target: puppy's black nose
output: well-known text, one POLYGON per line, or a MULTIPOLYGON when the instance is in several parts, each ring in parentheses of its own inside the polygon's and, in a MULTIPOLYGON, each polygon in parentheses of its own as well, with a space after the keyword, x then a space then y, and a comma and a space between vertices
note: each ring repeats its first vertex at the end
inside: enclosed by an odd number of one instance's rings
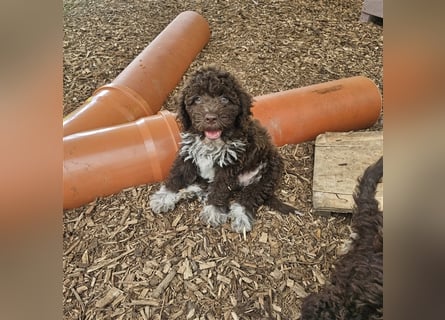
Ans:
POLYGON ((207 114, 206 113, 205 118, 206 123, 211 124, 215 123, 217 119, 217 115, 213 114, 207 114))

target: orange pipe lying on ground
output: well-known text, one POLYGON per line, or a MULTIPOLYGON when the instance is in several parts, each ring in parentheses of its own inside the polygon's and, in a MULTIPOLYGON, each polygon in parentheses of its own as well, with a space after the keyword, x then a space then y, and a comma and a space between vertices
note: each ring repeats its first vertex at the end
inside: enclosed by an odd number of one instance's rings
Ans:
POLYGON ((111 127, 79 133, 64 137, 64 164, 63 168, 64 190, 64 208, 74 208, 91 201, 97 197, 112 194, 128 187, 156 181, 162 181, 166 177, 177 152, 180 136, 175 114, 165 111, 161 111, 156 115, 142 118, 136 121, 111 127))
POLYGON ((65 118, 63 122, 64 136, 79 132, 115 125, 135 120, 142 117, 154 114, 160 109, 169 94, 177 85, 193 60, 210 39, 210 31, 208 23, 202 16, 193 11, 185 11, 178 15, 140 54, 109 84, 98 88, 84 104, 65 118))
POLYGON ((379 90, 372 80, 362 76, 357 76, 294 89, 256 97, 252 111, 254 118, 258 119, 268 130, 275 145, 280 146, 287 144, 293 144, 314 139, 320 134, 328 131, 337 132, 357 130, 369 127, 374 124, 380 114, 382 102, 379 90))
MULTIPOLYGON (((176 156, 180 139, 179 127, 175 120, 175 114, 162 110, 158 115, 142 118, 137 121, 111 127, 75 134, 64 138, 64 209, 78 207, 91 201, 98 197, 113 194, 127 187, 150 183, 159 182, 165 179, 176 156)), ((252 110, 253 114, 269 131, 275 144, 279 146, 286 144, 294 144, 313 139, 319 134, 329 131, 348 131, 366 128, 374 124, 380 114, 382 101, 379 91, 372 81, 364 77, 353 77, 257 97, 252 110)))

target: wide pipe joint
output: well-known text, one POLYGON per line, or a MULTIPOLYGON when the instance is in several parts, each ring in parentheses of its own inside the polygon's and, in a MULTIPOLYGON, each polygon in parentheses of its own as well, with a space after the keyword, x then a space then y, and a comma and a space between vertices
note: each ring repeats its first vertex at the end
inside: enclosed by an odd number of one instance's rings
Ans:
POLYGON ((193 11, 186 11, 181 13, 142 51, 111 83, 97 89, 89 99, 80 107, 65 117, 63 124, 64 136, 84 131, 101 128, 124 123, 154 114, 159 111, 170 93, 178 84, 191 63, 208 42, 210 37, 209 25, 205 18, 193 11))
POLYGON ((167 175, 176 155, 178 148, 180 136, 175 114, 165 111, 161 111, 156 115, 145 117, 133 122, 95 130, 79 133, 64 137, 64 162, 63 169, 64 191, 64 209, 74 208, 94 200, 95 198, 112 194, 118 192, 127 187, 162 181, 167 175))

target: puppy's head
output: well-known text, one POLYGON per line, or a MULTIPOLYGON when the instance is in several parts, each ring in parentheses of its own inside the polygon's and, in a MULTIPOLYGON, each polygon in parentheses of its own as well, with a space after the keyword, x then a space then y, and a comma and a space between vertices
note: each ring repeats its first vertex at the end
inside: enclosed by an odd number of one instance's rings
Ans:
POLYGON ((235 78, 228 72, 212 66, 203 68, 194 73, 190 78, 181 92, 179 98, 179 104, 178 117, 181 122, 184 131, 200 134, 210 140, 217 140, 231 135, 233 131, 242 128, 251 115, 250 109, 252 104, 252 99, 250 95, 244 91, 235 78))

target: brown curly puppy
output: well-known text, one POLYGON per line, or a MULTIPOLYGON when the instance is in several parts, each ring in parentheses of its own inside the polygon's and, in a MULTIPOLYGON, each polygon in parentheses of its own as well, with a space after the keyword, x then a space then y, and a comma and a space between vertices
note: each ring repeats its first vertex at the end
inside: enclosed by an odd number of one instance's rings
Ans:
POLYGON ((331 276, 331 283, 322 288, 319 293, 311 293, 302 303, 301 320, 315 319, 320 320, 353 320, 383 319, 383 213, 379 209, 378 203, 375 197, 376 187, 383 175, 383 156, 377 162, 366 169, 363 176, 360 180, 354 196, 355 206, 353 213, 352 229, 355 234, 350 250, 336 262, 334 271, 331 276))
POLYGON ((276 197, 275 192, 282 177, 284 167, 283 161, 266 130, 251 115, 252 98, 229 72, 212 66, 203 68, 194 73, 180 94, 178 116, 182 126, 180 150, 173 164, 169 175, 161 189, 150 197, 150 207, 154 213, 166 212, 173 209, 179 200, 196 196, 205 203, 200 215, 202 221, 215 227, 226 222, 230 217, 232 229, 236 232, 250 231, 258 208, 264 204, 283 213, 298 213, 294 208, 284 203, 276 197))

